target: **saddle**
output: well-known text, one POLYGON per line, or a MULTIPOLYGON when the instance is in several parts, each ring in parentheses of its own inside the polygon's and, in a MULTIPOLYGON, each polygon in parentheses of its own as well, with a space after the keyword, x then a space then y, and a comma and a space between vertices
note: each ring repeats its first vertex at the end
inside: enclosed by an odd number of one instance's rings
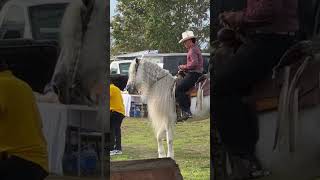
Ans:
POLYGON ((285 93, 291 93, 292 94, 294 90, 298 90, 299 108, 320 104, 319 84, 320 66, 320 61, 310 61, 313 59, 312 44, 310 41, 301 41, 296 44, 287 50, 279 62, 279 63, 267 77, 261 81, 257 82, 253 87, 253 91, 247 99, 249 102, 254 104, 257 111, 261 112, 279 109, 279 105, 281 96, 285 93), (288 91, 283 92, 285 88, 288 91), (290 92, 289 91, 289 87, 291 87, 290 92))
POLYGON ((284 146, 279 142, 287 139, 289 150, 291 153, 296 151, 296 140, 297 136, 296 132, 297 124, 299 121, 299 111, 302 109, 320 104, 320 63, 319 59, 314 52, 313 42, 309 41, 301 41, 293 46, 284 54, 279 63, 274 69, 272 75, 254 85, 252 96, 248 97, 249 102, 253 104, 259 113, 273 110, 277 110, 278 114, 273 147, 273 150, 284 146))
MULTIPOLYGON (((195 97, 197 100, 196 102, 196 106, 202 107, 201 102, 202 101, 204 96, 209 96, 210 94, 210 80, 205 73, 201 76, 200 76, 194 86, 185 93, 189 96, 191 103, 191 98, 195 97)), ((177 117, 178 121, 185 121, 179 118, 183 117, 182 116, 182 112, 178 104, 179 103, 176 103, 176 107, 177 117)), ((184 75, 184 72, 178 72, 176 80, 176 84, 177 83, 183 78, 184 75)))
MULTIPOLYGON (((191 98, 192 97, 196 97, 199 87, 203 90, 203 96, 209 96, 210 94, 210 79, 206 76, 208 75, 204 74, 200 76, 194 86, 185 93, 191 98)), ((185 73, 181 72, 177 74, 177 78, 176 81, 177 83, 183 78, 184 74, 185 73)))

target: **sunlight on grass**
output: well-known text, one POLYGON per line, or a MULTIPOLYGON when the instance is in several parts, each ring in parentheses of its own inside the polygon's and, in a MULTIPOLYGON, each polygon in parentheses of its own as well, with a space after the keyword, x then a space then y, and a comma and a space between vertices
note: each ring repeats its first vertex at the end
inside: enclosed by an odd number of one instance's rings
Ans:
MULTIPOLYGON (((187 122, 177 124, 175 134, 174 141, 175 159, 185 180, 208 180, 210 172, 210 124, 208 119, 203 121, 187 122)), ((111 157, 111 161, 142 159, 157 158, 157 147, 156 140, 149 121, 146 119, 142 119, 126 118, 122 125, 122 138, 123 154, 111 157)))

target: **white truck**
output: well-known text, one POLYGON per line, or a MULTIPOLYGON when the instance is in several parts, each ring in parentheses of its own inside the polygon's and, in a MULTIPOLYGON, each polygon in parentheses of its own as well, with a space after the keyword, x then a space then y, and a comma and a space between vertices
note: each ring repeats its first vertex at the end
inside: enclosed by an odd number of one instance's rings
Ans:
POLYGON ((0 14, 0 39, 20 39, 49 40, 59 40, 59 29, 62 18, 64 14, 65 9, 72 0, 9 0, 2 8, 0 14))

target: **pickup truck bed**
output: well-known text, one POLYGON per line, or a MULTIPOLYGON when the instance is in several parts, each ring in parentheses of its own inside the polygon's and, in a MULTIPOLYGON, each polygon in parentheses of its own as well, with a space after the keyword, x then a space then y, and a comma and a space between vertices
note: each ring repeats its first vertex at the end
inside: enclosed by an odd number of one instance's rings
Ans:
POLYGON ((0 58, 5 60, 9 65, 10 70, 19 78, 25 81, 32 87, 33 91, 37 92, 42 93, 46 84, 50 81, 53 74, 54 70, 59 54, 59 49, 57 41, 29 40, 22 39, 20 40, 0 40, 0 58))

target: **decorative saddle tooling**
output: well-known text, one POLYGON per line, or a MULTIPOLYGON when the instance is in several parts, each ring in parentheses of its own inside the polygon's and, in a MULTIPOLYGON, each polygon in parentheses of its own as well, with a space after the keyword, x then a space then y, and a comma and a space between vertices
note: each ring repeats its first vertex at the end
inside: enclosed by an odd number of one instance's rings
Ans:
POLYGON ((197 96, 197 92, 198 92, 200 86, 200 90, 203 90, 203 96, 209 96, 210 94, 210 80, 206 75, 202 75, 197 81, 195 85, 191 89, 187 91, 187 94, 191 97, 195 97, 197 96))
MULTIPOLYGON (((206 74, 202 74, 204 75, 200 76, 194 86, 185 93, 191 98, 192 97, 196 97, 199 89, 203 91, 203 96, 209 96, 210 94, 210 80, 207 76, 206 74)), ((179 74, 177 76, 176 83, 181 80, 183 75, 179 74)))
POLYGON ((293 46, 284 54, 279 63, 274 69, 273 74, 266 79, 254 85, 253 92, 251 96, 245 99, 255 105, 257 112, 263 112, 275 110, 278 110, 278 115, 273 149, 283 147, 280 143, 283 139, 287 139, 289 149, 290 153, 295 151, 296 140, 297 136, 295 132, 297 127, 296 125, 299 120, 299 111, 305 108, 314 106, 320 104, 320 58, 317 57, 314 48, 314 42, 308 41, 301 41, 293 46))
POLYGON ((315 105, 320 103, 320 98, 315 98, 319 92, 318 88, 319 84, 320 62, 314 61, 312 49, 312 42, 308 41, 302 41, 289 48, 280 60, 278 65, 274 69, 273 74, 268 75, 266 79, 260 81, 254 85, 252 94, 248 99, 251 103, 255 103, 256 110, 259 112, 274 110, 279 108, 280 99, 283 94, 287 92, 289 93, 293 93, 294 89, 299 89, 299 101, 300 99, 299 108, 315 105), (292 90, 289 92, 289 88, 292 90))

